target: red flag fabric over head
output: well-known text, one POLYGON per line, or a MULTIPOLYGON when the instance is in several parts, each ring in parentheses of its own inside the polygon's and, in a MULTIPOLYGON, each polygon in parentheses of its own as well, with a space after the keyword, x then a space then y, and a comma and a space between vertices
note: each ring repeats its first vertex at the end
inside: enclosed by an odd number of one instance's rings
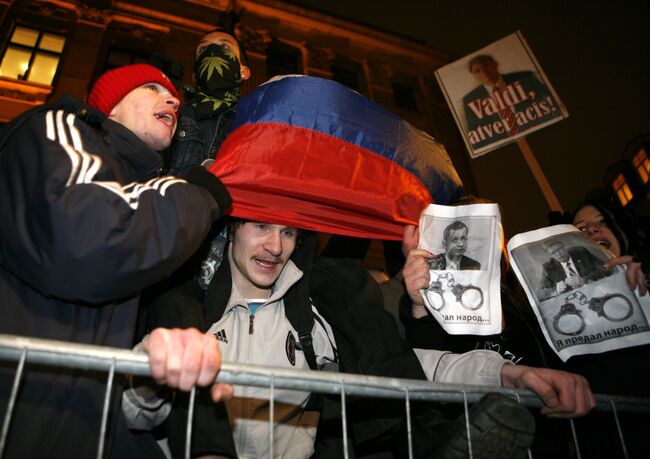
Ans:
POLYGON ((401 241, 404 225, 417 224, 421 211, 435 199, 439 203, 448 203, 462 194, 462 184, 444 148, 432 138, 372 101, 334 81, 304 76, 289 76, 274 79, 262 85, 239 101, 233 129, 221 147, 210 170, 226 185, 233 198, 232 216, 287 225, 300 228, 358 237, 401 241))

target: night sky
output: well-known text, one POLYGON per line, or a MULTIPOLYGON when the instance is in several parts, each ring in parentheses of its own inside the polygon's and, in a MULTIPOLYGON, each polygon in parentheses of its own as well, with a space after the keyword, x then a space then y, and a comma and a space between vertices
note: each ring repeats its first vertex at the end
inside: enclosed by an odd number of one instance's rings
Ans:
MULTIPOLYGON (((569 118, 528 136, 528 141, 565 211, 572 210, 588 191, 600 185, 607 166, 621 158, 626 144, 634 137, 650 132, 650 7, 648 1, 630 0, 501 1, 489 2, 453 0, 372 0, 303 0, 290 2, 422 41, 430 46, 462 57, 520 29, 569 113, 569 118)), ((481 196, 501 202, 506 236, 547 225, 547 204, 516 145, 509 145, 472 161, 473 175, 481 196)))

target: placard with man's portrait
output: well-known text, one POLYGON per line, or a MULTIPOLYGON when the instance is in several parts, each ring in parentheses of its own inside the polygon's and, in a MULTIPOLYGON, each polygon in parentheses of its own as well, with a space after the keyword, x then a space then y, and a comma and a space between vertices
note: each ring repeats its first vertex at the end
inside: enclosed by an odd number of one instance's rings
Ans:
POLYGON ((564 362, 572 356, 606 351, 650 343, 650 328, 647 316, 650 311, 650 301, 648 296, 640 297, 637 291, 630 290, 625 279, 624 267, 619 266, 609 269, 603 265, 614 256, 603 247, 586 238, 572 225, 558 225, 514 236, 508 243, 508 250, 513 268, 526 293, 548 343, 564 362))
POLYGON ((437 70, 436 77, 472 158, 477 157, 568 117, 568 113, 520 32, 516 32, 437 70))
POLYGON ((501 314, 499 280, 499 270, 500 250, 502 243, 502 231, 498 206, 494 204, 477 204, 451 207, 431 204, 423 213, 420 219, 420 239, 419 248, 425 249, 431 253, 433 257, 426 259, 429 265, 431 281, 428 289, 421 291, 425 305, 440 324, 449 334, 467 334, 488 335, 501 332, 501 314))

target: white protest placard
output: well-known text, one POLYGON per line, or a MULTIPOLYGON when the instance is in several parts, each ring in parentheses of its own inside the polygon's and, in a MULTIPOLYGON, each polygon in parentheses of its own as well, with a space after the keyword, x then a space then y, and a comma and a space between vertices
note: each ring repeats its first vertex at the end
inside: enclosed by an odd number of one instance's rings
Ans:
POLYGON ((568 117, 568 113, 520 32, 516 32, 475 52, 437 70, 435 74, 472 158, 482 155, 568 117))
POLYGON ((451 334, 463 334, 490 335, 501 332, 502 320, 500 297, 500 259, 503 235, 498 204, 477 204, 451 207, 431 204, 424 210, 419 223, 420 238, 419 247, 435 255, 429 260, 431 280, 428 289, 420 291, 426 306, 445 331, 451 334))
POLYGON ((603 264, 614 256, 601 246, 582 236, 576 228, 570 225, 557 225, 517 235, 508 242, 508 250, 513 268, 524 289, 546 339, 550 346, 563 361, 578 355, 600 353, 612 350, 650 343, 650 327, 648 321, 650 310, 650 294, 640 298, 637 290, 632 291, 626 283, 624 267, 618 266, 608 270, 603 264))

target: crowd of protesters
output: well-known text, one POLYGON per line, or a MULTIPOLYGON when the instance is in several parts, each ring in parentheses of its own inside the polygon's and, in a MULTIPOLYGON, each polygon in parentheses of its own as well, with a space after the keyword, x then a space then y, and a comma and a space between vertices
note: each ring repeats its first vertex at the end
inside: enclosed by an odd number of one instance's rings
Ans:
MULTIPOLYGON (((250 77, 244 48, 232 31, 217 29, 203 36, 195 49, 194 88, 187 91, 182 106, 176 88, 162 71, 146 63, 127 66, 104 73, 90 91, 87 105, 69 98, 27 112, 0 130, 0 214, 5 222, 0 231, 0 333, 46 338, 142 350, 148 353, 153 380, 129 380, 117 385, 107 437, 109 457, 179 457, 183 455, 188 391, 193 386, 212 386, 197 396, 191 457, 268 457, 269 410, 274 407, 274 454, 278 457, 340 457, 345 443, 341 437, 339 399, 297 391, 276 391, 273 405, 268 389, 213 384, 222 360, 263 365, 420 379, 429 381, 529 389, 538 394, 545 406, 533 415, 511 398, 490 393, 472 408, 468 424, 476 457, 525 457, 530 446, 542 457, 572 457, 570 432, 545 418, 586 417, 577 430, 607 443, 601 420, 590 422, 595 402, 592 392, 648 396, 648 385, 638 376, 648 361, 648 346, 577 357, 564 364, 550 352, 504 256, 501 274, 501 296, 505 327, 501 334, 484 337, 446 334, 424 306, 420 290, 429 286, 431 261, 462 264, 462 258, 435 256, 417 247, 417 228, 406 226, 403 244, 404 265, 379 285, 365 268, 338 251, 338 257, 317 255, 316 234, 269 218, 266 214, 247 220, 224 217, 231 204, 230 192, 207 168, 227 135, 236 109, 240 83, 250 77)), ((4 457, 89 457, 95 454, 105 380, 92 372, 28 368, 8 436, 4 457)), ((606 266, 625 265, 628 286, 646 295, 648 263, 643 229, 617 215, 603 203, 587 201, 574 212, 572 224, 615 255, 606 266)), ((347 444, 352 456, 405 457, 407 427, 400 404, 353 401, 348 413, 353 439, 347 444)), ((414 457, 467 457, 465 415, 447 406, 414 404, 414 457)), ((5 413, 14 369, 5 363, 0 366, 0 413, 5 413)), ((635 420, 630 437, 632 454, 648 422, 635 420)), ((467 228, 450 229, 462 237, 467 228)), ((595 440, 589 447, 608 449, 595 440)))

